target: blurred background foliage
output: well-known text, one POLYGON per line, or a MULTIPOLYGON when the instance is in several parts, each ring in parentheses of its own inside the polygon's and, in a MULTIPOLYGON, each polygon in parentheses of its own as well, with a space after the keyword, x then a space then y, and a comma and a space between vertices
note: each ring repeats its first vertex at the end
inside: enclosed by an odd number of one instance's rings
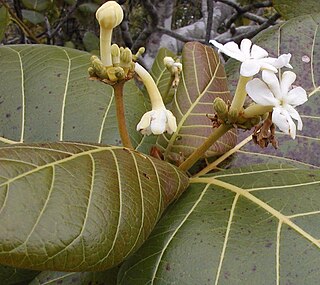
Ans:
MULTIPOLYGON (((98 34, 99 36, 99 26, 95 18, 95 13, 98 7, 106 1, 100 0, 0 0, 0 40, 2 44, 17 44, 32 43, 51 44, 70 47, 95 53, 99 45, 98 34)), ((174 29, 188 25, 201 18, 201 0, 175 0, 172 28, 174 29)), ((133 43, 146 25, 147 13, 141 2, 144 0, 132 0, 130 1, 118 1, 123 7, 129 24, 128 27, 133 43)), ((116 43, 122 41, 118 31, 114 33, 116 43)))

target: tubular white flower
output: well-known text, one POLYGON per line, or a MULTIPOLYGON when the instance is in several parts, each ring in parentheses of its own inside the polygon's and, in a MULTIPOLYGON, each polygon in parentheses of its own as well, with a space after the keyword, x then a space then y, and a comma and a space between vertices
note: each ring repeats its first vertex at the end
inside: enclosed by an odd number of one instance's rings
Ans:
POLYGON ((166 109, 164 104, 160 93, 153 79, 149 73, 139 64, 135 62, 135 71, 139 76, 142 80, 148 92, 152 106, 152 110, 144 114, 141 119, 137 126, 137 131, 139 131, 143 134, 149 135, 152 133, 158 135, 167 132, 171 134, 176 131, 177 128, 176 119, 172 113, 172 112, 166 109))
POLYGON ((273 106, 272 121, 283 132, 290 135, 294 140, 296 135, 296 128, 301 131, 303 126, 301 118, 299 114, 294 108, 306 102, 308 98, 305 90, 301 87, 292 88, 291 86, 296 78, 296 74, 291 71, 287 71, 282 74, 282 79, 280 82, 274 73, 270 71, 265 70, 261 72, 263 81, 257 78, 254 79, 247 83, 246 90, 249 96, 258 104, 264 106, 273 106), (298 123, 297 127, 292 119, 295 119, 298 123))
POLYGON ((112 66, 111 48, 111 44, 112 30, 122 22, 123 18, 123 11, 121 7, 117 2, 113 1, 109 1, 100 6, 96 13, 96 17, 99 23, 100 27, 100 49, 101 59, 102 63, 106 66, 112 66))
POLYGON ((286 67, 293 68, 289 63, 291 57, 291 53, 281 55, 277 58, 268 57, 268 52, 264 49, 254 44, 248 39, 243 39, 241 42, 240 47, 234 42, 229 42, 223 45, 214 40, 211 40, 210 43, 217 47, 219 52, 221 52, 241 62, 240 73, 242 76, 249 77, 253 76, 261 70, 269 70, 277 73, 277 69, 285 66, 286 67))
POLYGON ((140 121, 137 126, 137 131, 139 131, 143 134, 149 135, 152 133, 156 135, 159 135, 167 131, 170 135, 171 134, 176 131, 177 128, 176 119, 172 113, 172 112, 163 107, 164 108, 153 109, 150 111, 145 113, 142 117, 140 121))

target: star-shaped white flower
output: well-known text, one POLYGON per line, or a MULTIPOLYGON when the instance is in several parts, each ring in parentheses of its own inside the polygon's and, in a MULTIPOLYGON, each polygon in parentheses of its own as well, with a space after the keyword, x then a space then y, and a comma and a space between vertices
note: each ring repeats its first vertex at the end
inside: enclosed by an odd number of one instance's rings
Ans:
POLYGON ((168 110, 163 106, 163 107, 158 108, 147 112, 143 115, 140 121, 137 126, 137 131, 139 131, 143 134, 149 135, 152 133, 156 135, 159 135, 165 132, 171 134, 176 131, 177 128, 176 119, 172 113, 172 112, 168 110))
POLYGON ((243 39, 241 42, 240 47, 234 42, 229 42, 223 45, 214 40, 212 40, 209 42, 219 49, 218 51, 223 53, 241 62, 240 73, 242 76, 249 77, 253 76, 259 72, 259 71, 264 69, 272 71, 276 73, 278 68, 285 67, 293 68, 289 63, 291 57, 291 53, 281 55, 277 58, 268 57, 268 52, 264 49, 254 44, 248 39, 243 39))
POLYGON ((272 119, 273 123, 283 132, 290 135, 294 140, 296 135, 296 126, 292 118, 298 121, 298 130, 302 130, 303 124, 300 115, 294 108, 306 102, 308 98, 305 90, 301 87, 292 88, 291 86, 296 78, 296 73, 289 71, 283 72, 281 81, 279 81, 276 75, 272 72, 265 70, 261 72, 263 81, 257 78, 254 79, 248 82, 246 86, 246 90, 249 96, 258 104, 264 106, 273 106, 272 119))

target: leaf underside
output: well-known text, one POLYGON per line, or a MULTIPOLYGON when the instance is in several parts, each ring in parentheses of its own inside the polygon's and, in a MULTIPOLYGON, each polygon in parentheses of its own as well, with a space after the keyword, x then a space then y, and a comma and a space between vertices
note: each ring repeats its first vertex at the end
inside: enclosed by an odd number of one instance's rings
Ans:
POLYGON ((121 268, 118 284, 186 284, 223 284, 238 285, 257 284, 261 285, 280 284, 298 284, 311 285, 318 284, 320 271, 320 172, 316 170, 304 170, 283 165, 261 165, 248 168, 235 169, 204 177, 191 179, 191 185, 178 201, 170 207, 142 248, 137 251, 121 268))
MULTIPOLYGON (((33 45, 17 45, 15 46, 4 46, 0 47, 0 132, 0 144, 4 145, 8 144, 57 141, 79 141, 93 143, 99 143, 115 145, 121 145, 120 137, 118 132, 113 88, 108 85, 95 81, 89 80, 87 70, 90 63, 90 54, 82 51, 55 46, 33 45)), ((145 98, 132 80, 125 83, 124 96, 127 125, 131 140, 134 146, 138 145, 143 137, 136 129, 137 124, 146 110, 144 103, 145 98)))
POLYGON ((165 208, 187 187, 188 181, 186 175, 170 164, 121 147, 92 145, 77 143, 49 143, 45 144, 19 145, 0 148, 0 264, 39 270, 72 271, 101 271, 116 265, 133 252, 144 242, 165 208))
MULTIPOLYGON (((228 91, 226 78, 223 66, 217 53, 211 48, 196 42, 190 42, 185 44, 182 55, 183 70, 177 92, 173 102, 171 110, 176 117, 178 126, 177 130, 172 136, 164 135, 158 137, 157 144, 164 153, 165 157, 169 157, 178 154, 186 158, 199 146, 203 143, 208 136, 214 132, 211 122, 206 115, 213 114, 213 101, 217 96, 227 101, 230 99, 230 92, 228 91)), ((234 129, 225 135, 206 152, 205 156, 210 157, 225 153, 228 150, 233 147, 236 141, 236 135, 234 129)))

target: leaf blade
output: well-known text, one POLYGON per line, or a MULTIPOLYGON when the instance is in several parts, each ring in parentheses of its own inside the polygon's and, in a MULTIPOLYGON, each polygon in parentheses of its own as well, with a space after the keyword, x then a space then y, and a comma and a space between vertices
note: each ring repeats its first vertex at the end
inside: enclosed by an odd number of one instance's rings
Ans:
POLYGON ((163 210, 186 187, 188 180, 184 174, 168 164, 120 147, 103 147, 95 145, 68 143, 53 143, 28 146, 24 145, 5 147, 0 150, 1 196, 1 220, 0 227, 5 236, 2 236, 0 262, 13 266, 43 270, 73 271, 94 270, 104 270, 116 265, 141 245, 151 231, 163 210), (172 173, 168 176, 168 170, 172 173))

